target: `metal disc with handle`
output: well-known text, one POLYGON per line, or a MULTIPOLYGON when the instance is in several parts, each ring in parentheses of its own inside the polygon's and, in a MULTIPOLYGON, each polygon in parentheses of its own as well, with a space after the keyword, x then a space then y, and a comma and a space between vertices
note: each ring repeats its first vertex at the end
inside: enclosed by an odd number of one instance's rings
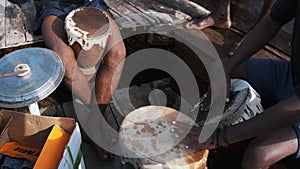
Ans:
POLYGON ((0 61, 0 107, 9 108, 13 108, 24 107, 28 106, 31 114, 40 114, 37 106, 37 102, 43 99, 48 96, 58 87, 62 80, 65 72, 63 62, 57 54, 51 50, 43 48, 33 47, 35 48, 27 48, 18 50, 10 53, 1 58, 0 61))

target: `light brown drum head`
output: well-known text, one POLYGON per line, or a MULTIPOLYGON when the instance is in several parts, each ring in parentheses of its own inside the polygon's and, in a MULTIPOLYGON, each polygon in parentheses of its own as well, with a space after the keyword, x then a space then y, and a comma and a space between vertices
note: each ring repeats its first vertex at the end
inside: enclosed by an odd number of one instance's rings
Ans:
POLYGON ((108 19, 103 13, 103 12, 96 8, 86 7, 84 7, 77 10, 76 11, 72 17, 73 20, 75 24, 74 26, 83 31, 88 32, 87 37, 88 38, 92 38, 101 35, 105 34, 108 31, 109 27, 108 23, 109 23, 108 19))
POLYGON ((67 16, 65 19, 65 28, 68 38, 69 45, 73 45, 76 42, 80 44, 81 48, 85 50, 89 50, 96 44, 100 45, 101 48, 104 48, 107 43, 111 30, 108 17, 107 14, 100 10, 96 8, 90 7, 82 7, 71 11, 67 16))
POLYGON ((142 156, 154 161, 159 162, 168 162, 173 165, 178 165, 182 166, 190 164, 201 161, 206 164, 206 159, 208 154, 208 150, 186 149, 185 145, 178 144, 183 138, 174 138, 170 132, 174 121, 183 123, 187 125, 186 130, 186 134, 195 122, 192 119, 180 112, 170 108, 161 106, 146 106, 137 109, 133 111, 127 115, 122 123, 121 127, 120 132, 121 137, 127 147, 132 151, 142 156))

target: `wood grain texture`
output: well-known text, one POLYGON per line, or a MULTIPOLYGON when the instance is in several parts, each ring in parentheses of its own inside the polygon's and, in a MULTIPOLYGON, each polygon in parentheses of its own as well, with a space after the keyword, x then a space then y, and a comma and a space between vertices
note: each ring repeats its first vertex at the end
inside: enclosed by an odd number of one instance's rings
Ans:
POLYGON ((5 46, 5 38, 6 40, 5 31, 6 33, 5 28, 5 12, 6 0, 0 0, 0 47, 3 46, 5 46))
POLYGON ((33 28, 36 18, 36 14, 35 1, 33 0, 28 1, 22 4, 13 4, 6 0, 0 0, 0 49, 19 46, 36 42, 42 41, 42 36, 33 36, 33 28))
POLYGON ((5 17, 6 16, 5 24, 6 28, 6 46, 12 46, 20 44, 25 42, 26 41, 25 36, 25 17, 19 5, 10 3, 8 0, 6 3, 5 17))

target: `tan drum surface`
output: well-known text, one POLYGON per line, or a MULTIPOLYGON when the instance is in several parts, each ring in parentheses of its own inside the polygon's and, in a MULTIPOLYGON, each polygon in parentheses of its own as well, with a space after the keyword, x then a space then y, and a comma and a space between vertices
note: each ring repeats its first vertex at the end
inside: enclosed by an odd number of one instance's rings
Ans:
POLYGON ((68 37, 68 41, 70 45, 72 45, 76 42, 80 44, 81 48, 84 50, 90 50, 95 44, 99 44, 101 48, 104 48, 107 42, 109 36, 111 32, 110 27, 108 16, 102 11, 96 8, 90 7, 81 7, 70 12, 67 16, 65 20, 65 29, 67 33, 68 37))
POLYGON ((86 36, 88 38, 93 38, 97 36, 105 34, 108 31, 109 27, 107 23, 108 23, 108 19, 105 17, 103 17, 103 13, 101 12, 99 12, 99 10, 95 8, 82 8, 82 10, 78 10, 77 12, 74 12, 74 14, 72 18, 75 24, 74 27, 76 27, 84 32, 88 32, 86 36))
POLYGON ((65 28, 67 35, 69 44, 74 50, 78 65, 83 74, 88 76, 88 81, 94 76, 98 69, 99 65, 101 61, 105 55, 104 50, 108 42, 111 32, 111 28, 108 16, 105 12, 93 7, 82 7, 71 11, 65 19, 65 28))
POLYGON ((208 150, 192 149, 187 149, 184 145, 178 144, 182 138, 175 138, 171 136, 171 130, 173 121, 175 121, 187 124, 187 130, 189 130, 194 123, 194 120, 183 114, 173 109, 167 107, 159 106, 146 106, 137 109, 128 114, 125 118, 121 126, 120 133, 125 145, 132 151, 141 156, 154 161, 167 164, 169 168, 176 169, 174 168, 187 169, 202 169, 206 168, 206 164, 208 155, 208 150))

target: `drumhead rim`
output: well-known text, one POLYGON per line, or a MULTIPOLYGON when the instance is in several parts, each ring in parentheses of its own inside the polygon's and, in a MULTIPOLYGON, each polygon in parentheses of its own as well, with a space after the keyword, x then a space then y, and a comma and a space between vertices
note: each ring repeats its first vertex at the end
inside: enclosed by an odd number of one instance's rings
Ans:
POLYGON ((75 9, 70 12, 65 19, 64 27, 67 34, 68 40, 69 45, 73 45, 75 42, 79 43, 82 49, 85 50, 89 50, 96 44, 98 44, 101 48, 105 48, 108 42, 109 37, 111 34, 111 22, 107 13, 104 12, 106 11, 101 11, 100 9, 93 7, 82 7, 75 9), (85 9, 94 9, 102 13, 106 19, 107 23, 104 26, 108 24, 108 26, 106 31, 104 34, 98 35, 94 37, 88 37, 88 33, 85 31, 77 27, 78 29, 78 31, 75 30, 75 26, 73 28, 72 25, 75 25, 75 24, 72 18, 73 17, 75 12, 78 11, 82 10, 85 9))

